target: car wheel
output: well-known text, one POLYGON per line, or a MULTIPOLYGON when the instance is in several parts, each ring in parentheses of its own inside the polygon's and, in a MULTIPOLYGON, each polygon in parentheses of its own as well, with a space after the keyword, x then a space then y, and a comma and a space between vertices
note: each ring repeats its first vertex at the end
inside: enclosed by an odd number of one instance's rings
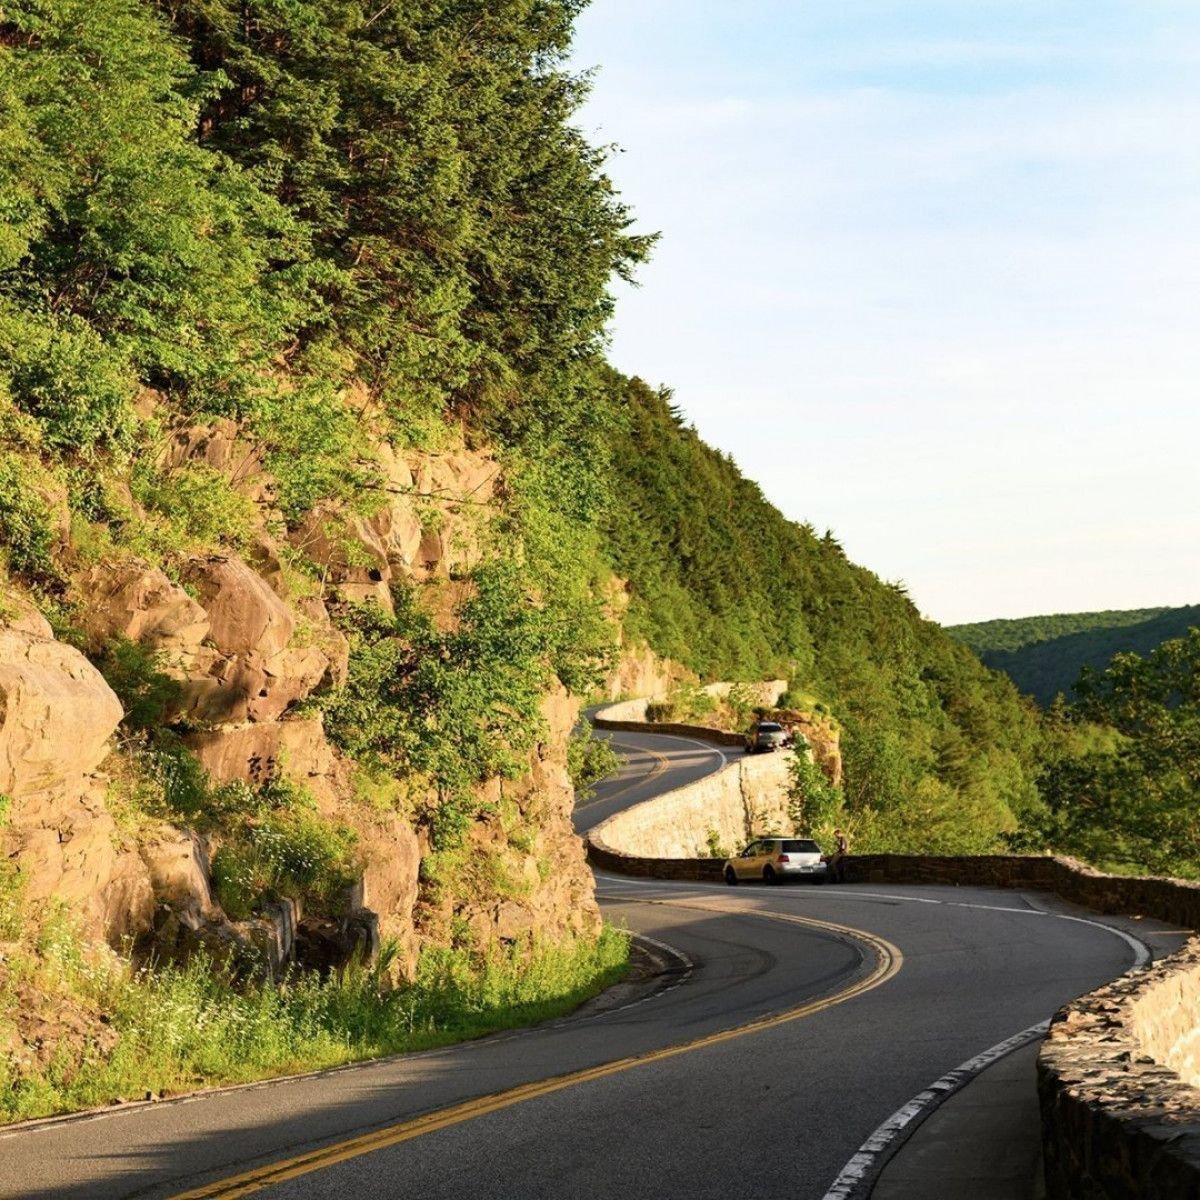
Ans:
POLYGON ((763 875, 764 882, 768 884, 779 884, 780 878, 770 865, 764 868, 763 875))
POLYGON ((726 867, 724 874, 724 878, 727 885, 732 886, 736 886, 739 881, 736 873, 732 867, 726 867))

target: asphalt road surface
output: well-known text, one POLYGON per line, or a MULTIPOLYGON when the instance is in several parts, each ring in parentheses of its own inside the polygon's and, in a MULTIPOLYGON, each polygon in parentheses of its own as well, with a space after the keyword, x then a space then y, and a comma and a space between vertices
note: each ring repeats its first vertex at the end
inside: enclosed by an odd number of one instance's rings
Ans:
POLYGON ((622 761, 620 769, 597 786, 592 796, 577 805, 574 816, 575 831, 582 834, 615 813, 669 790, 690 784, 726 765, 731 756, 740 756, 742 752, 736 748, 718 747, 695 739, 665 735, 627 732, 609 732, 596 730, 595 736, 608 739, 622 761))
MULTIPOLYGON (((600 875, 596 885, 607 916, 654 940, 665 969, 649 994, 618 994, 609 1008, 469 1044, 331 1072, 0 1134, 0 1197, 240 1196, 261 1192, 274 1198, 356 1197, 495 1198, 787 1197, 819 1200, 867 1135, 932 1080, 1130 966, 1136 953, 1129 939, 1040 894, 958 888, 707 885, 629 880, 600 875)), ((618 734, 640 757, 604 787, 581 817, 675 785, 710 762, 680 739, 618 734)))

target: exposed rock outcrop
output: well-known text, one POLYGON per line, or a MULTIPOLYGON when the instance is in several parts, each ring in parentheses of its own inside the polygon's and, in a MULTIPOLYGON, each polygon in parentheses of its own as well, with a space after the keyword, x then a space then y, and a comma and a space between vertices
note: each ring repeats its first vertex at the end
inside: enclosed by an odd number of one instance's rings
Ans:
POLYGON ((322 718, 318 715, 299 719, 248 725, 185 735, 184 742, 213 778, 219 782, 242 781, 256 786, 280 775, 308 787, 320 799, 334 801, 349 794, 349 767, 338 756, 326 738, 322 718))
MULTIPOLYGON (((49 625, 17 595, 3 605, 8 627, 0 631, 0 789, 15 799, 3 849, 18 860, 31 902, 62 898, 84 917, 88 932, 152 941, 155 954, 184 958, 201 948, 217 961, 256 961, 274 971, 294 955, 322 969, 334 969, 351 953, 373 953, 383 937, 399 943, 401 966, 412 969, 423 945, 467 926, 477 947, 594 932, 600 924, 589 875, 569 818, 573 801, 564 750, 578 707, 562 690, 545 699, 546 734, 522 779, 486 784, 461 858, 490 865, 441 889, 423 881, 422 863, 432 852, 423 815, 431 802, 414 780, 414 794, 368 799, 354 768, 328 740, 319 712, 295 713, 298 703, 347 679, 349 643, 331 620, 325 597, 391 606, 394 585, 419 585, 417 599, 439 628, 450 629, 473 586, 465 576, 488 550, 488 529, 502 485, 496 459, 481 452, 401 453, 379 446, 379 503, 372 512, 319 503, 280 543, 274 484, 262 453, 236 421, 223 420, 174 429, 159 456, 168 471, 201 467, 221 474, 263 517, 237 552, 199 555, 177 561, 172 575, 136 557, 73 563, 74 622, 97 655, 124 638, 159 656, 147 663, 179 685, 165 715, 214 782, 259 785, 280 776, 305 786, 325 820, 353 830, 362 875, 349 894, 323 911, 306 912, 292 900, 260 905, 247 921, 229 921, 214 893, 210 865, 223 837, 153 822, 118 828, 105 803, 106 781, 97 774, 122 714, 117 697, 83 654, 54 640, 49 625), (324 577, 306 582, 286 560, 301 551, 324 577)), ((661 668, 649 655, 626 676, 640 682, 661 668)))
POLYGON ((484 520, 497 491, 500 467, 490 456, 469 452, 399 456, 388 447, 380 447, 380 507, 368 518, 334 503, 317 504, 289 539, 326 572, 329 583, 346 599, 357 602, 373 602, 390 611, 392 605, 390 588, 393 582, 420 582, 461 572, 478 563, 482 552, 484 520))
POLYGON ((134 559, 97 564, 79 578, 77 588, 86 601, 80 606, 78 625, 96 648, 112 638, 122 637, 165 653, 172 661, 197 653, 210 631, 209 619, 204 609, 181 587, 171 582, 163 572, 134 559))
POLYGON ((26 901, 35 905, 53 898, 66 904, 93 934, 117 938, 145 927, 151 916, 152 896, 148 877, 137 855, 118 848, 121 839, 104 803, 102 781, 95 775, 108 750, 108 742, 122 715, 120 703, 96 668, 76 649, 26 629, 38 623, 25 620, 25 628, 0 628, 0 790, 12 800, 5 846, 20 868, 26 901))
POLYGON ((211 556, 190 561, 184 571, 184 580, 194 588, 209 624, 208 644, 196 650, 187 669, 182 670, 182 711, 193 719, 213 724, 273 721, 314 690, 330 672, 330 659, 319 646, 290 647, 297 619, 267 582, 236 556, 211 556))

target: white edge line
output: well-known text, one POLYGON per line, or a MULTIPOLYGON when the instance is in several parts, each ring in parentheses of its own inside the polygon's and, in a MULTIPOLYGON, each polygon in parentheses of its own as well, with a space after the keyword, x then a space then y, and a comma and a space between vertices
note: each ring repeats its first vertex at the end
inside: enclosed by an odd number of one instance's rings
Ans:
POLYGON ((872 1133, 847 1163, 821 1200, 850 1200, 861 1187, 873 1177, 881 1157, 914 1122, 924 1118, 934 1108, 998 1060, 1047 1032, 1050 1022, 1046 1020, 1017 1033, 966 1061, 934 1082, 895 1112, 872 1133))
MULTIPOLYGON (((582 1016, 569 1015, 557 1021, 547 1024, 545 1028, 556 1029, 580 1024, 612 1016, 664 996, 689 982, 694 972, 695 966, 694 962, 685 952, 669 944, 643 934, 634 933, 630 936, 635 940, 652 946, 677 959, 682 965, 682 970, 678 978, 667 986, 649 993, 618 1007, 582 1016)), ((518 1029, 519 1034, 527 1031, 518 1029)))
MULTIPOLYGON (((873 1132, 846 1164, 821 1200, 851 1200, 877 1173, 896 1146, 910 1132, 909 1127, 923 1119, 933 1110, 995 1062, 1046 1033, 1052 1021, 1046 1019, 995 1045, 970 1059, 937 1080, 894 1113, 873 1132)), ((1132 969, 1143 968, 1152 961, 1152 953, 1146 944, 1123 930, 1096 920, 1039 909, 1026 910, 998 909, 1007 912, 1024 911, 1095 927, 1119 937, 1132 949, 1135 959, 1132 969)), ((983 905, 962 904, 961 907, 987 908, 983 905)))

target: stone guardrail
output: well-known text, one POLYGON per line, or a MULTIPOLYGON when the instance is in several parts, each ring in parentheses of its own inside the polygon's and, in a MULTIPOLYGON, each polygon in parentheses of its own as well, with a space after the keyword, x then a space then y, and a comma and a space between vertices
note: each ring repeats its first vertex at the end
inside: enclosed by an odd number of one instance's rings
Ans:
POLYGON ((1067 1006, 1057 1014, 1038 1058, 1038 1088, 1041 1107, 1046 1188, 1050 1200, 1172 1200, 1200 1196, 1200 943, 1194 939, 1186 948, 1147 971, 1125 976, 1067 1006))

